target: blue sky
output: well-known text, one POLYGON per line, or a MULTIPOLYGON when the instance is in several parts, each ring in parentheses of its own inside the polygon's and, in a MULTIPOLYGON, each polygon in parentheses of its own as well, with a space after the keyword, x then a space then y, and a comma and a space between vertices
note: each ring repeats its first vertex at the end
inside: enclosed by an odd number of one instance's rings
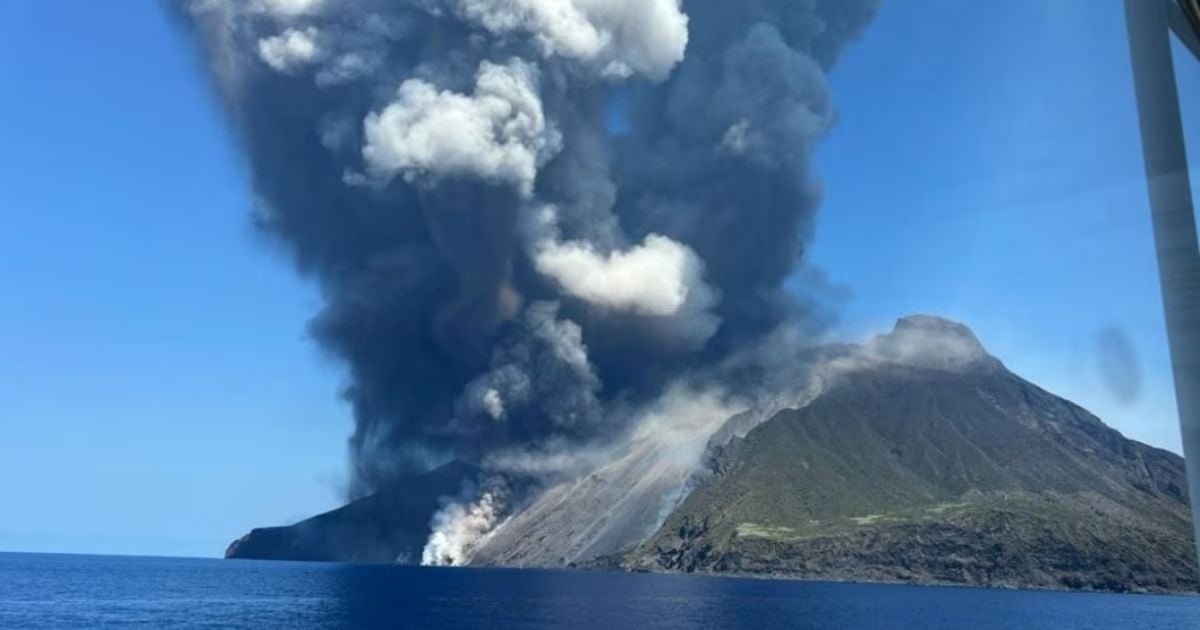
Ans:
MULTIPOLYGON (((230 540, 253 526, 288 522, 337 505, 350 415, 335 396, 343 375, 304 335, 319 298, 251 228, 243 165, 185 43, 150 2, 27 1, 0 4, 0 108, 7 151, 0 153, 0 470, 0 550, 219 555, 230 540)), ((860 338, 913 311, 944 314, 968 323, 1011 368, 1047 388, 1082 403, 1129 436, 1178 451, 1179 445, 1120 2, 1025 0, 987 5, 934 0, 891 0, 861 43, 851 49, 832 79, 842 120, 816 157, 827 197, 812 257, 847 293, 838 334, 860 338), (1095 335, 1113 326, 1131 338, 1145 383, 1138 400, 1124 405, 1102 386, 1097 367, 1095 335)), ((1200 65, 1190 60, 1180 70, 1185 102, 1200 113, 1200 65)), ((1200 148, 1200 119, 1190 118, 1188 136, 1200 148)))

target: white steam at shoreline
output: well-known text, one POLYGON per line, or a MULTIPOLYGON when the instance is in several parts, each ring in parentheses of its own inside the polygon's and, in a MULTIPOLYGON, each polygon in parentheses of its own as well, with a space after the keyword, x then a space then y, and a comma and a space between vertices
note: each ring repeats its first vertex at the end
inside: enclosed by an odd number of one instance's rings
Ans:
POLYGON ((449 503, 435 514, 432 521, 433 533, 422 551, 421 566, 461 566, 468 563, 476 550, 501 523, 507 507, 507 492, 500 487, 483 492, 479 499, 467 504, 455 502, 449 503))

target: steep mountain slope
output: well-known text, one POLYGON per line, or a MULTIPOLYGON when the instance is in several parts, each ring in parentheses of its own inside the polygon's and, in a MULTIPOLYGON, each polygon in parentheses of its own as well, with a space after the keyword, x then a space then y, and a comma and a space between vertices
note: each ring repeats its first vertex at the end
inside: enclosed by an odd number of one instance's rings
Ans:
POLYGON ((232 543, 226 551, 226 558, 274 560, 361 562, 368 563, 414 563, 420 560, 423 548, 431 535, 431 516, 440 506, 441 499, 459 494, 465 480, 472 480, 479 474, 476 469, 459 464, 450 464, 385 491, 374 494, 332 511, 312 517, 291 526, 258 528, 232 543))
POLYGON ((639 427, 629 441, 601 459, 606 462, 586 475, 549 488, 485 540, 470 561, 475 565, 530 566, 566 566, 591 563, 594 559, 625 550, 652 535, 676 503, 704 454, 708 438, 735 412, 713 394, 674 389, 642 417, 639 427))
POLYGON ((1116 590, 1195 590, 1198 580, 1182 458, 1126 439, 1083 409, 1020 379, 987 353, 967 328, 934 317, 902 319, 894 332, 845 357, 818 397, 802 409, 786 411, 712 451, 709 474, 652 537, 622 559, 624 566, 635 569, 766 574, 811 578, 885 580, 1116 590))
POLYGON ((596 557, 618 551, 640 542, 655 531, 664 515, 664 499, 683 486, 692 472, 687 467, 674 465, 655 456, 653 443, 632 444, 630 452, 597 471, 578 480, 550 488, 536 501, 495 532, 472 558, 472 564, 517 567, 556 567, 584 563, 596 557))

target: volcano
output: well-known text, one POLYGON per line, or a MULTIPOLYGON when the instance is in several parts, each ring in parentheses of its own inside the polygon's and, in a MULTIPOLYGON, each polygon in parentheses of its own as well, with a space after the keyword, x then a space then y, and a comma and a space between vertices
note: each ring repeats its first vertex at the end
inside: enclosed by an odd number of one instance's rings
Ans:
MULTIPOLYGON (((696 467, 664 464, 660 445, 639 440, 592 473, 548 489, 499 528, 473 556, 472 564, 535 567, 570 566, 801 578, 1146 592, 1195 591, 1199 586, 1183 458, 1128 439, 1084 409, 1017 376, 991 355, 966 326, 937 317, 916 316, 901 319, 893 331, 861 345, 830 346, 797 360, 814 362, 809 379, 779 397, 792 402, 770 413, 742 413, 712 427, 696 467)), ((476 469, 453 464, 395 490, 381 493, 292 527, 257 530, 229 548, 229 557, 390 562, 417 559, 440 495, 451 496, 476 469)))

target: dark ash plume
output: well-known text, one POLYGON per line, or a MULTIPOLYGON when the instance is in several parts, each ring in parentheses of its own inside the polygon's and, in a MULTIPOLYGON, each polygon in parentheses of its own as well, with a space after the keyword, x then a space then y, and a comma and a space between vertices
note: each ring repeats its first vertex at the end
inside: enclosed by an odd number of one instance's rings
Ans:
MULTIPOLYGON (((313 336, 351 368, 346 394, 357 423, 351 440, 355 493, 369 493, 403 476, 452 459, 483 464, 497 454, 556 462, 565 453, 626 439, 634 409, 653 402, 679 380, 708 374, 736 396, 766 368, 731 359, 775 329, 810 317, 804 303, 782 287, 802 263, 821 192, 809 168, 811 148, 833 125, 835 114, 825 76, 844 46, 872 19, 877 0, 487 0, 171 0, 167 3, 195 31, 248 157, 261 227, 287 245, 299 269, 319 281, 327 304, 312 322, 313 336)), ((520 499, 484 493, 489 503, 459 510, 494 525, 497 508, 520 499)))

